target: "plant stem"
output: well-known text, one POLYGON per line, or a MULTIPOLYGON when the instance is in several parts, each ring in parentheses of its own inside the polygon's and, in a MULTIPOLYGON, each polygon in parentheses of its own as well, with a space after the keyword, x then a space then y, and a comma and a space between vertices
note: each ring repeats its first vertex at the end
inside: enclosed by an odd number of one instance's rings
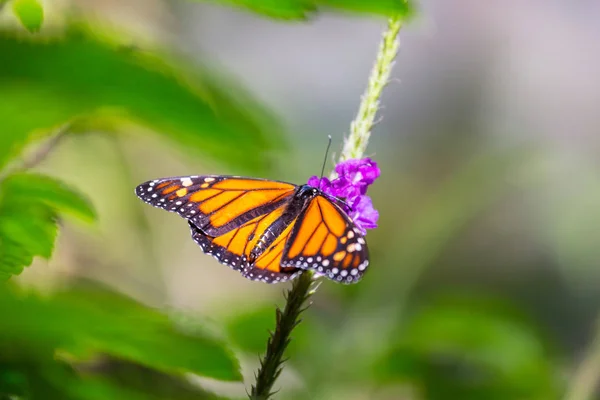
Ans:
POLYGON ((20 168, 24 170, 32 169, 38 165, 48 157, 50 153, 54 150, 67 135, 69 132, 70 124, 66 124, 59 128, 56 132, 50 139, 33 154, 30 158, 24 159, 20 168))
POLYGON ((356 117, 351 123, 349 135, 344 142, 343 149, 338 162, 363 157, 380 104, 380 98, 383 90, 389 81, 389 79, 399 47, 398 34, 402 26, 403 21, 400 17, 389 19, 387 30, 384 32, 375 63, 371 71, 367 88, 361 98, 361 102, 356 117))
POLYGON ((285 293, 286 304, 283 311, 278 307, 276 310, 276 325, 275 332, 271 332, 268 341, 266 354, 264 358, 261 362, 260 368, 256 376, 256 385, 252 386, 250 398, 254 400, 261 400, 268 399, 273 393, 271 392, 274 383, 282 371, 283 357, 284 352, 291 339, 290 335, 292 331, 301 321, 299 317, 301 313, 310 303, 303 309, 303 306, 307 300, 316 290, 318 285, 314 284, 313 271, 307 271, 294 281, 292 288, 285 293))
POLYGON ((583 360, 576 370, 569 387, 565 395, 564 400, 591 400, 596 392, 600 378, 600 323, 596 322, 596 331, 592 342, 583 360))
MULTIPOLYGON (((266 400, 271 397, 273 384, 282 371, 283 355, 285 350, 291 339, 292 330, 301 322, 298 315, 311 304, 303 308, 306 301, 317 289, 315 273, 309 270, 300 275, 291 288, 285 295, 286 303, 284 310, 276 308, 276 326, 275 330, 268 339, 266 354, 260 363, 260 368, 256 375, 256 385, 253 385, 249 397, 253 400, 266 400)), ((357 116, 351 124, 350 134, 346 139, 338 162, 354 158, 362 158, 368 142, 377 112, 379 108, 381 94, 389 79, 399 45, 397 37, 402 24, 402 19, 398 17, 389 20, 388 28, 384 33, 375 64, 370 75, 367 88, 362 97, 357 116)))
POLYGON ((56 130, 46 142, 42 143, 29 157, 25 157, 6 167, 0 174, 0 180, 1 180, 14 173, 29 170, 37 166, 45 160, 49 155, 60 143, 67 135, 69 132, 70 124, 65 124, 56 130))

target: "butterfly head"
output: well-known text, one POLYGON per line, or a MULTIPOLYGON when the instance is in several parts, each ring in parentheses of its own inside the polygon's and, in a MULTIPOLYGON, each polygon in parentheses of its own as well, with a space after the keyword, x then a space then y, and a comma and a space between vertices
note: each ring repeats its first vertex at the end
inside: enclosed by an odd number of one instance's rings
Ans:
POLYGON ((296 196, 300 199, 305 200, 309 200, 321 193, 321 192, 322 191, 315 187, 308 185, 302 185, 298 188, 296 196))

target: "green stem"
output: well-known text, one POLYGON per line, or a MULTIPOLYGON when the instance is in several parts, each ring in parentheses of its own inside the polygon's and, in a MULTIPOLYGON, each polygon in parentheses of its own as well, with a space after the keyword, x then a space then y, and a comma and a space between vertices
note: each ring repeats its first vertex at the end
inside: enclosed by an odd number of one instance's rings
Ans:
POLYGON ((362 158, 366 149, 380 104, 380 100, 383 89, 387 85, 399 47, 398 34, 402 26, 402 18, 391 18, 388 23, 388 29, 384 32, 375 63, 371 71, 367 88, 361 98, 361 102, 356 116, 350 127, 350 133, 344 142, 343 149, 338 162, 340 162, 350 159, 362 158))
POLYGON ((29 156, 16 161, 15 163, 8 166, 0 172, 0 181, 12 174, 18 172, 26 171, 34 168, 43 162, 50 154, 62 141, 69 133, 70 124, 65 124, 59 128, 29 156))
POLYGON ((312 271, 307 271, 294 281, 292 288, 285 293, 286 304, 283 312, 280 308, 276 308, 276 325, 275 332, 272 332, 268 340, 266 354, 264 358, 261 362, 260 368, 256 376, 256 385, 252 386, 250 398, 254 400, 264 400, 269 398, 272 394, 272 388, 276 380, 282 371, 283 357, 284 352, 291 339, 290 335, 292 331, 301 321, 299 317, 308 299, 316 290, 318 285, 315 282, 312 271))
MULTIPOLYGON (((276 308, 276 325, 275 332, 271 333, 267 345, 266 354, 260 363, 260 367, 256 375, 256 384, 252 386, 249 396, 251 400, 267 400, 273 395, 272 388, 282 370, 283 356, 285 350, 291 339, 292 330, 300 323, 299 317, 307 300, 317 289, 315 274, 311 271, 306 271, 295 281, 292 287, 286 294, 286 304, 284 310, 276 308)), ((389 79, 399 45, 397 36, 402 25, 402 19, 398 17, 389 20, 388 27, 384 33, 375 64, 370 75, 367 88, 362 97, 356 119, 351 123, 350 134, 345 140, 339 162, 349 159, 362 158, 367 146, 376 115, 379 108, 381 94, 389 79)))

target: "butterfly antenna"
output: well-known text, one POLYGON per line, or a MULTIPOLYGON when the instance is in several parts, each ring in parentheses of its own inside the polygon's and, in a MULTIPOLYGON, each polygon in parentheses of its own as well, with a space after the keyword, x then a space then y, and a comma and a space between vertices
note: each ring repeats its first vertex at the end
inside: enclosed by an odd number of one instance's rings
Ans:
POLYGON ((326 150, 324 159, 320 176, 320 181, 323 177, 325 168, 327 160, 328 153, 331 145, 332 139, 331 135, 328 135, 328 144, 326 150))

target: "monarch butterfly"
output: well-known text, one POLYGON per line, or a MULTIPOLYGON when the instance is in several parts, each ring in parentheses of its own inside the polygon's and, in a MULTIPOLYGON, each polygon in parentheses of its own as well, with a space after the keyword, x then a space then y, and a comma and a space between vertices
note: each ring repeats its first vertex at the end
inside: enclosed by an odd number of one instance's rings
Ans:
POLYGON ((283 282, 295 278, 305 270, 312 270, 333 280, 344 283, 355 283, 362 277, 369 263, 367 245, 363 234, 343 209, 343 203, 315 187, 271 180, 233 176, 206 175, 163 178, 146 182, 136 187, 137 196, 150 205, 177 213, 188 221, 193 239, 206 254, 210 254, 221 263, 241 272, 248 279, 271 283, 283 282))

